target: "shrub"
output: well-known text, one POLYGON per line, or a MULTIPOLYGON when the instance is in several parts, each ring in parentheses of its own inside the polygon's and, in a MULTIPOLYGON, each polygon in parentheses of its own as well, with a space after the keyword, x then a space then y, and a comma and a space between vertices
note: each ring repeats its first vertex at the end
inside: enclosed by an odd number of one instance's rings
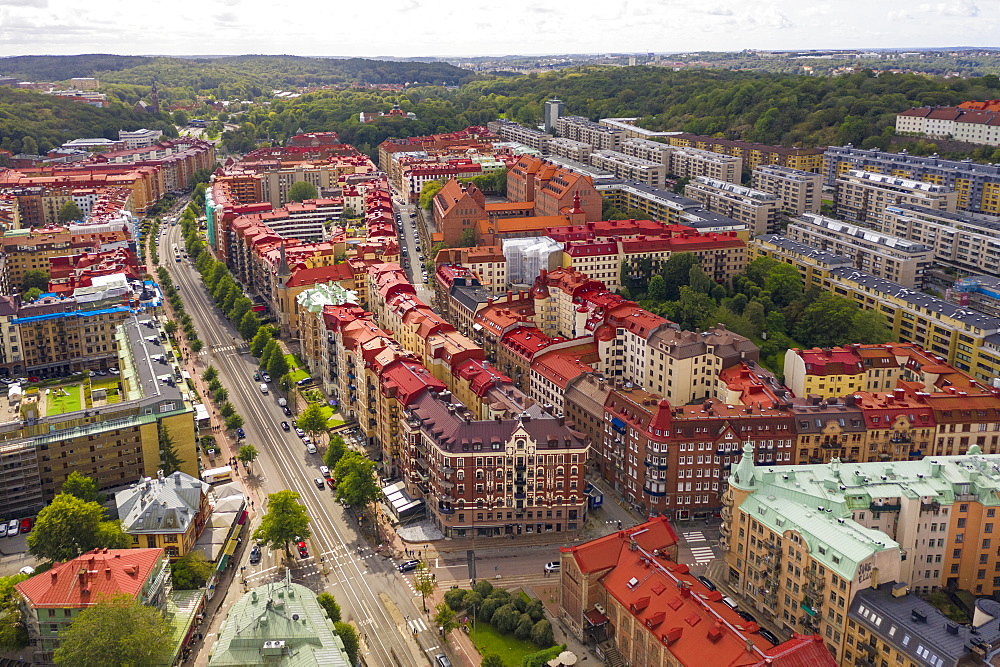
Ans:
POLYGON ((524 640, 529 638, 534 625, 534 622, 529 614, 523 613, 520 617, 519 621, 514 631, 515 638, 524 640))
POLYGON ((444 596, 444 600, 450 609, 458 611, 465 607, 464 600, 468 592, 462 589, 456 588, 446 592, 444 596))
POLYGON ((533 643, 542 648, 550 647, 554 642, 552 627, 549 621, 543 619, 534 624, 531 631, 530 636, 533 643))

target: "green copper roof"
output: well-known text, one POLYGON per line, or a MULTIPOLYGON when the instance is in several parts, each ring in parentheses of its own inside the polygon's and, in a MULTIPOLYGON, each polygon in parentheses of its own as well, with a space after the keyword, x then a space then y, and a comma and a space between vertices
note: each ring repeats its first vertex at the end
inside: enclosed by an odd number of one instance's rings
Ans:
POLYGON ((210 667, 267 665, 294 667, 312 665, 321 665, 333 667, 350 667, 343 643, 311 590, 288 579, 255 588, 243 596, 232 606, 222 627, 208 663, 210 667))

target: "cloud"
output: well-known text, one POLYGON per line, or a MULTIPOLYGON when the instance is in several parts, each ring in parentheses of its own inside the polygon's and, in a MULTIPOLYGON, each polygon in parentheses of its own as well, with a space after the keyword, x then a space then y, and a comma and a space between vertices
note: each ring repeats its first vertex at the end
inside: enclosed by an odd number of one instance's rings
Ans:
POLYGON ((696 8, 695 11, 704 14, 715 16, 733 16, 734 14, 732 9, 725 7, 704 7, 702 8, 696 8))
POLYGON ((217 25, 232 26, 238 22, 238 15, 234 12, 224 12, 222 13, 213 15, 213 18, 217 25))
POLYGON ((0 6, 15 7, 23 7, 46 8, 49 6, 48 0, 0 0, 0 6))
POLYGON ((957 0, 956 2, 946 3, 926 3, 919 5, 918 9, 923 12, 930 13, 935 13, 942 16, 967 17, 978 17, 980 11, 978 5, 972 0, 957 0))

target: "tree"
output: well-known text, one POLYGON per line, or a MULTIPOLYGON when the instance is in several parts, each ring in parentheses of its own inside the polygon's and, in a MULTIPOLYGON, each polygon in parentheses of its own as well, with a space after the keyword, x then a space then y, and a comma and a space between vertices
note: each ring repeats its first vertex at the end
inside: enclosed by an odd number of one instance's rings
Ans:
POLYGON ((532 642, 541 648, 546 648, 550 646, 555 642, 551 625, 548 621, 543 619, 537 622, 533 627, 530 634, 532 642))
POLYGON ((381 491, 376 482, 374 474, 374 462, 366 458, 357 452, 349 451, 340 460, 335 469, 335 477, 338 481, 337 498, 348 504, 363 507, 375 501, 379 498, 381 491))
POLYGON ((329 445, 324 455, 324 464, 331 470, 335 470, 338 463, 347 451, 346 443, 341 435, 335 434, 330 439, 329 445))
POLYGON ((278 385, 280 390, 286 392, 290 392, 292 388, 294 383, 290 374, 286 373, 280 377, 278 381, 278 385))
POLYGON ((528 613, 522 613, 519 618, 519 621, 514 631, 515 638, 525 640, 529 638, 535 622, 528 613))
POLYGON ((512 603, 508 603, 497 609, 493 614, 490 623, 499 631, 504 634, 509 634, 513 632, 520 620, 520 614, 512 603))
POLYGON ((0 578, 0 650, 10 650, 22 648, 28 644, 29 639, 20 604, 20 597, 13 588, 16 584, 29 578, 28 574, 18 574, 13 576, 0 578))
POLYGON ((32 302, 38 299, 42 294, 42 290, 36 287, 33 287, 26 291, 22 295, 22 301, 26 303, 32 302))
POLYGON ((444 597, 444 601, 450 609, 457 611, 463 609, 465 606, 464 601, 467 594, 472 592, 457 588, 453 588, 445 592, 444 597))
POLYGON ((29 269, 22 274, 22 282, 21 284, 22 290, 28 290, 32 288, 37 288, 43 291, 47 290, 50 276, 47 271, 40 269, 29 269))
POLYGON ((796 325, 795 337, 808 345, 822 347, 832 347, 850 342, 857 305, 849 299, 829 292, 824 292, 812 303, 805 308, 796 325))
POLYGON ((296 421, 296 426, 314 437, 319 434, 327 431, 327 420, 319 403, 310 403, 296 421))
POLYGON ((241 336, 246 340, 251 340, 262 326, 259 317, 251 310, 244 313, 238 324, 237 328, 241 336))
POLYGON ((647 285, 647 297, 654 301, 660 302, 666 300, 667 289, 665 280, 662 275, 654 275, 649 281, 647 285))
POLYGON ((420 562, 415 570, 414 583, 415 590, 421 595, 422 601, 423 611, 427 612, 426 602, 426 598, 433 594, 436 584, 435 579, 429 571, 425 562, 420 562))
POLYGON ((179 109, 173 112, 172 116, 172 120, 174 124, 178 126, 183 127, 187 126, 188 122, 188 118, 186 113, 183 110, 179 109))
POLYGON ((251 444, 240 446, 237 457, 239 461, 243 463, 249 473, 249 467, 256 459, 258 455, 258 452, 255 446, 251 444))
POLYGON ((505 664, 501 656, 494 652, 492 652, 485 655, 481 663, 481 667, 505 667, 505 664))
POLYGON ((203 349, 204 345, 203 341, 197 338, 193 339, 194 340, 189 340, 188 345, 192 354, 197 354, 203 349))
POLYGON ((210 383, 218 378, 218 371, 213 365, 209 365, 202 374, 202 377, 205 381, 210 383))
POLYGON ((478 242, 477 237, 477 233, 475 228, 467 228, 462 231, 459 243, 459 247, 469 248, 470 247, 476 247, 478 242))
POLYGON ((289 365, 282 351, 279 349, 276 353, 272 354, 268 361, 267 368, 269 374, 274 378, 279 378, 287 374, 290 370, 289 365))
POLYGON ((333 595, 327 592, 322 592, 317 597, 317 601, 323 608, 331 622, 336 623, 340 622, 342 615, 340 606, 336 601, 333 595))
POLYGON ((234 430, 243 426, 245 422, 243 418, 238 414, 234 413, 225 419, 225 425, 227 430, 234 430))
POLYGON ((227 318, 233 322, 241 322, 246 313, 251 311, 254 303, 249 299, 243 296, 237 299, 228 313, 227 318))
POLYGON ((447 641, 449 633, 457 627, 458 623, 455 611, 444 602, 440 602, 436 607, 437 612, 433 618, 433 622, 438 628, 443 640, 447 641))
POLYGON ((209 562, 203 552, 196 550, 192 550, 171 565, 172 576, 174 588, 181 590, 193 590, 203 587, 211 576, 214 569, 214 563, 209 562))
POLYGON ((39 149, 38 144, 34 138, 30 136, 24 136, 21 141, 21 152, 27 155, 38 155, 39 149))
POLYGON ((250 352, 253 357, 261 358, 266 346, 273 340, 270 327, 260 326, 250 342, 250 352))
POLYGON ((253 535, 254 539, 264 543, 274 550, 283 548, 287 556, 291 558, 289 544, 297 538, 306 539, 311 533, 308 526, 310 520, 306 512, 305 506, 300 503, 300 496, 296 491, 284 490, 273 494, 269 494, 267 511, 261 521, 260 525, 253 535))
POLYGON ((177 332, 179 324, 173 319, 167 321, 164 325, 164 330, 169 336, 173 336, 177 332))
POLYGON ((444 181, 428 181, 423 186, 419 198, 419 204, 420 208, 427 209, 429 210, 434 197, 444 186, 444 181))
POLYGON ((57 216, 59 223, 65 223, 82 220, 84 217, 84 213, 74 201, 70 200, 62 205, 59 210, 57 216))
POLYGON ((781 263, 771 269, 764 282, 764 289, 771 294, 772 301, 779 307, 784 307, 803 295, 804 284, 801 276, 796 268, 792 265, 781 263))
POLYGON ((700 293, 709 294, 712 288, 716 283, 705 273, 700 264, 693 264, 689 270, 689 278, 688 283, 692 290, 700 293))
POLYGON ((229 417, 235 414, 235 407, 229 402, 224 402, 219 408, 220 413, 224 419, 229 417))
POLYGON ((666 298, 672 301, 679 298, 679 288, 689 284, 691 267, 700 264, 698 258, 691 252, 673 253, 670 258, 664 263, 660 273, 664 278, 667 290, 666 298))
POLYGON ((180 470, 185 461, 180 458, 173 441, 166 426, 163 422, 158 422, 159 440, 160 465, 165 475, 169 475, 180 470))
POLYGON ((108 665, 148 665, 165 664, 172 650, 170 625, 160 611, 128 595, 118 595, 83 610, 60 636, 60 644, 54 654, 54 662, 59 665, 71 665, 75 667, 104 667, 108 665))
POLYGON ((260 357, 260 363, 261 367, 266 369, 272 357, 276 354, 283 354, 279 344, 276 340, 270 339, 264 347, 260 357))
POLYGON ((342 622, 335 622, 334 627, 337 634, 344 643, 344 649, 351 665, 356 665, 358 661, 358 656, 360 644, 357 632, 352 624, 342 622))
POLYGON ((106 521, 106 510, 95 502, 87 502, 69 494, 61 493, 38 514, 35 526, 26 539, 29 553, 39 558, 55 562, 72 559, 87 551, 97 548, 125 548, 131 544, 131 538, 123 532, 119 521, 106 521))
POLYGON ((316 199, 318 196, 317 188, 312 184, 304 181, 297 181, 290 186, 287 193, 287 200, 291 202, 300 202, 309 199, 316 199))
POLYGON ((101 495, 98 491, 97 485, 94 479, 76 471, 72 471, 60 488, 60 493, 71 495, 85 502, 90 502, 101 503, 101 495))

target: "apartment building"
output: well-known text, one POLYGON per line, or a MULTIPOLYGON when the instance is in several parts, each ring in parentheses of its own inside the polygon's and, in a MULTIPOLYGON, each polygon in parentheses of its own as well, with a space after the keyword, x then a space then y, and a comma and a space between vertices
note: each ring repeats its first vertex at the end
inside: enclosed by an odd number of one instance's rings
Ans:
POLYGON ((668 173, 677 178, 690 178, 705 177, 739 185, 741 181, 743 163, 740 157, 722 154, 711 151, 688 147, 674 147, 669 154, 668 173))
POLYGON ((626 155, 662 165, 666 167, 670 167, 670 158, 675 149, 668 144, 658 141, 634 137, 627 137, 622 141, 620 151, 626 155))
POLYGON ((860 149, 849 145, 842 147, 829 147, 824 155, 824 184, 833 187, 840 176, 851 170, 861 170, 899 178, 926 182, 955 191, 957 196, 955 204, 959 210, 967 211, 991 220, 1000 216, 1000 165, 976 164, 970 160, 956 161, 932 157, 911 156, 905 152, 891 153, 875 149, 860 149))
POLYGON ((939 370, 940 363, 913 343, 888 343, 884 344, 854 344, 841 347, 802 350, 795 347, 786 351, 783 372, 787 386, 796 396, 803 397, 811 395, 829 398, 851 395, 860 391, 872 392, 891 391, 900 379, 911 381, 924 380, 921 376, 915 375, 906 370, 911 358, 915 359, 914 366, 919 370, 924 364, 939 370))
POLYGON ((923 286, 925 275, 934 262, 934 251, 929 247, 919 243, 815 214, 804 214, 788 223, 785 232, 786 236, 796 241, 829 252, 851 258, 854 267, 876 276, 898 283, 906 287, 919 289, 923 286))
POLYGON ((896 132, 902 135, 918 135, 983 145, 1000 146, 1000 112, 956 107, 923 107, 910 109, 897 115, 896 120, 896 132))
POLYGON ((488 222, 488 217, 485 210, 485 196, 473 183, 463 184, 453 178, 434 196, 432 207, 434 223, 441 235, 441 241, 448 246, 462 246, 462 235, 467 230, 475 230, 480 222, 488 222))
POLYGON ((155 144, 159 142, 162 136, 162 131, 158 130, 149 130, 145 128, 133 131, 118 130, 119 141, 124 142, 125 149, 129 150, 139 148, 144 148, 155 144))
POLYGON ((552 138, 547 142, 546 155, 560 157, 585 164, 590 164, 591 153, 594 149, 590 144, 565 138, 552 138))
POLYGON ((775 195, 716 179, 698 176, 685 187, 685 196, 701 203, 709 210, 744 223, 755 234, 776 233, 779 228, 781 203, 779 197, 775 195))
POLYGON ((955 212, 957 193, 949 187, 861 170, 849 170, 836 179, 835 214, 839 217, 865 225, 876 226, 885 215, 885 209, 890 206, 906 205, 940 211, 955 212))
POLYGON ((32 664, 54 665, 53 655, 60 642, 60 636, 83 611, 102 601, 105 597, 123 595, 165 613, 172 586, 170 563, 161 548, 147 549, 132 549, 94 550, 62 563, 57 563, 49 570, 19 583, 15 587, 28 631, 32 664))
POLYGON ((796 266, 804 277, 807 287, 814 285, 854 300, 861 307, 883 313, 898 340, 915 343, 941 357, 954 366, 973 375, 978 380, 992 383, 1000 371, 1000 320, 902 286, 853 268, 848 258, 840 258, 803 244, 768 234, 753 240, 750 246, 752 256, 767 256, 796 266))
POLYGON ((544 128, 545 132, 550 133, 554 132, 557 128, 559 119, 564 115, 565 109, 564 103, 558 99, 554 98, 544 102, 544 128))
POLYGON ((971 624, 960 624, 946 616, 937 608, 918 596, 909 594, 909 586, 903 582, 881 583, 858 592, 848 614, 846 664, 875 664, 881 657, 903 667, 922 667, 929 664, 953 667, 964 665, 989 665, 988 657, 1000 647, 1000 635, 993 624, 988 622, 1000 614, 1000 602, 986 598, 976 598, 974 616, 971 624))
POLYGON ((132 548, 162 548, 166 556, 173 561, 187 554, 195 545, 209 519, 211 512, 208 493, 211 486, 200 479, 178 471, 166 476, 159 470, 156 478, 146 478, 115 494, 115 502, 124 532, 132 537, 132 548))
POLYGON ((1000 317, 1000 278, 991 276, 975 275, 957 280, 950 289, 946 291, 945 299, 950 302, 995 317, 1000 317))
POLYGON ((519 143, 542 153, 547 153, 549 142, 554 138, 549 133, 525 127, 515 122, 503 119, 488 122, 487 128, 506 141, 511 141, 519 143))
POLYGON ((580 116, 560 116, 555 121, 555 133, 557 137, 562 137, 589 144, 596 150, 606 150, 619 151, 623 138, 624 132, 617 128, 609 127, 580 116))
POLYGON ((620 178, 638 182, 651 187, 664 188, 667 168, 664 164, 628 155, 622 152, 606 150, 597 150, 590 154, 589 161, 592 166, 608 171, 620 178))
POLYGON ((79 254, 83 252, 100 252, 128 242, 130 235, 120 227, 116 229, 106 229, 104 225, 71 225, 67 227, 36 229, 13 229, 6 231, 0 239, 0 249, 4 256, 3 265, 7 287, 20 293, 25 271, 40 270, 49 273, 51 269, 50 263, 53 258, 79 254))
POLYGON ((481 286, 486 289, 494 296, 502 294, 507 290, 508 280, 508 262, 502 246, 493 245, 470 248, 441 249, 435 259, 436 265, 449 264, 456 264, 464 267, 475 274, 481 286))
POLYGON ((535 216, 553 216, 560 215, 563 209, 578 208, 583 212, 585 220, 598 220, 602 218, 602 202, 591 178, 545 160, 529 156, 523 156, 508 170, 507 181, 508 199, 512 202, 535 202, 535 216), (579 207, 575 204, 579 198, 579 207))
POLYGON ((762 165, 773 164, 805 171, 820 172, 823 167, 824 149, 775 146, 750 142, 698 135, 683 132, 679 133, 671 133, 663 137, 670 145, 680 147, 691 147, 741 158, 744 168, 752 172, 762 165))
POLYGON ((779 665, 789 667, 801 664, 828 667, 836 665, 820 638, 796 635, 776 647, 755 632, 760 628, 723 604, 720 593, 711 591, 677 560, 677 537, 664 518, 658 518, 589 542, 561 549, 559 619, 580 642, 602 645, 607 662, 655 667, 703 665, 708 654, 719 664, 746 665, 779 665))
POLYGON ((731 583, 789 630, 818 630, 837 659, 843 662, 852 645, 847 642, 849 613, 858 594, 886 582, 902 582, 919 593, 946 587, 967 590, 977 595, 991 595, 1000 582, 993 574, 999 557, 988 536, 993 530, 993 497, 1000 482, 997 455, 985 455, 974 445, 967 454, 885 463, 844 463, 836 459, 825 465, 792 466, 770 469, 753 465, 750 446, 732 473, 723 516, 723 540, 731 583))
POLYGON ((574 533, 583 527, 587 511, 584 474, 590 445, 571 429, 564 419, 526 413, 515 419, 478 420, 461 405, 453 403, 449 392, 425 392, 405 408, 402 425, 406 487, 411 496, 425 500, 430 518, 447 537, 500 536, 554 532, 574 533))
POLYGON ((674 193, 668 190, 650 187, 636 182, 615 179, 602 181, 595 186, 601 197, 620 209, 634 209, 642 211, 649 219, 661 221, 670 224, 681 224, 695 229, 700 233, 714 232, 718 233, 735 232, 745 240, 749 237, 748 224, 707 210, 701 202, 674 193))
POLYGON ((872 227, 877 231, 910 240, 933 249, 935 261, 952 267, 961 271, 1000 276, 1000 224, 979 220, 966 213, 954 213, 911 206, 888 206, 880 218, 872 221, 872 227))
POLYGON ((773 194, 780 198, 783 214, 790 216, 799 216, 805 213, 819 214, 822 201, 822 176, 818 173, 789 168, 778 165, 762 165, 752 172, 751 188, 773 194))

